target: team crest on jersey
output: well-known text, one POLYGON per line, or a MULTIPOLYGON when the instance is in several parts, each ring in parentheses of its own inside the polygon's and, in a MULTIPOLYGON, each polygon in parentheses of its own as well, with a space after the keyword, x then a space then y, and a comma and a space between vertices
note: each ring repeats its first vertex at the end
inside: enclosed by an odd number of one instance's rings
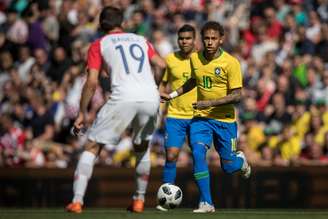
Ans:
POLYGON ((218 76, 220 75, 221 71, 220 67, 216 67, 215 70, 215 75, 218 76))

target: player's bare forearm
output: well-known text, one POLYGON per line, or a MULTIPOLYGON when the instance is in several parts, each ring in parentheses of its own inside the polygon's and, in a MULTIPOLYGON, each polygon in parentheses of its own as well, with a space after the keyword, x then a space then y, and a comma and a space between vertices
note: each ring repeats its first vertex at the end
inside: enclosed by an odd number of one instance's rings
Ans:
POLYGON ((95 92, 97 85, 91 83, 87 81, 84 86, 82 91, 80 103, 80 112, 82 113, 86 113, 87 111, 88 106, 95 92))
POLYGON ((232 89, 231 93, 224 97, 219 99, 203 101, 198 101, 195 103, 193 103, 193 107, 196 109, 203 109, 205 108, 219 106, 229 104, 235 104, 241 101, 242 93, 241 89, 242 88, 232 89))
POLYGON ((233 89, 231 92, 231 93, 224 97, 216 100, 210 101, 210 105, 213 106, 217 106, 229 104, 235 104, 240 102, 242 94, 241 89, 242 88, 237 88, 239 89, 233 89))
POLYGON ((162 81, 160 84, 159 89, 160 93, 169 92, 171 91, 170 87, 166 81, 162 81))
POLYGON ((87 80, 85 84, 84 85, 81 96, 80 105, 80 113, 86 113, 87 111, 88 106, 96 90, 98 83, 98 77, 99 71, 94 70, 90 70, 88 73, 87 80))
POLYGON ((158 67, 158 69, 156 71, 154 76, 156 85, 160 85, 161 82, 165 71, 166 70, 160 67, 158 67))
POLYGON ((190 91, 194 88, 196 87, 196 80, 193 78, 191 78, 185 82, 181 87, 177 89, 178 94, 181 95, 190 91))
POLYGON ((163 102, 168 101, 177 97, 192 90, 196 85, 196 80, 192 78, 189 79, 189 80, 184 83, 184 85, 183 85, 171 93, 169 94, 165 93, 161 93, 161 101, 163 102))
POLYGON ((166 64, 165 60, 158 55, 157 54, 153 56, 150 61, 156 67, 154 76, 156 84, 159 85, 162 80, 165 71, 166 65, 166 64))

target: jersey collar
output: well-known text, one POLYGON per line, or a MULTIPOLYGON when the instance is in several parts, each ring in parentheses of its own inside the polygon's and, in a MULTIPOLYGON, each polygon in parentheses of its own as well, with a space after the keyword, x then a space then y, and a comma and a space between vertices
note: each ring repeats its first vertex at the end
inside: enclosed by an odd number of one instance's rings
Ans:
POLYGON ((202 58, 207 62, 209 62, 213 60, 219 59, 221 56, 222 58, 222 56, 224 52, 225 51, 221 48, 217 49, 219 50, 219 55, 211 60, 207 60, 204 54, 204 51, 201 52, 202 58))
POLYGON ((108 33, 108 35, 122 34, 126 32, 120 31, 116 31, 108 33))

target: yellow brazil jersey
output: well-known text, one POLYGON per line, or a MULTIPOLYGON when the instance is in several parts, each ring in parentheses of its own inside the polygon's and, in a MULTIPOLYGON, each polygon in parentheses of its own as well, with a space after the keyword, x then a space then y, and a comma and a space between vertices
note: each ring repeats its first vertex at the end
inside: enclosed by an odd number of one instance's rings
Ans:
POLYGON ((311 116, 310 112, 305 112, 304 114, 300 116, 297 120, 294 121, 293 126, 293 127, 297 133, 299 135, 303 138, 306 133, 307 133, 309 129, 309 125, 311 117, 311 116))
POLYGON ((290 138, 289 139, 282 142, 281 141, 279 145, 277 145, 280 149, 280 151, 281 155, 284 160, 289 160, 295 157, 299 156, 299 155, 301 151, 301 139, 299 136, 295 135, 290 138))
POLYGON ((250 128, 247 133, 246 135, 247 139, 247 143, 249 147, 255 151, 256 151, 261 144, 265 142, 265 136, 263 130, 263 128, 258 125, 254 125, 256 126, 250 128))
MULTIPOLYGON (((171 87, 172 90, 175 90, 182 86, 191 76, 190 59, 181 57, 177 52, 169 54, 166 58, 167 67, 163 77, 163 81, 168 83, 171 87)), ((171 100, 169 103, 167 116, 170 117, 184 119, 191 119, 193 116, 193 112, 192 103, 196 102, 196 88, 191 91, 171 100)))
MULTIPOLYGON (((226 52, 222 50, 220 56, 210 61, 206 60, 202 53, 203 52, 194 53, 191 55, 192 77, 196 79, 197 87, 197 101, 209 100, 213 100, 222 98, 228 95, 231 91, 233 89, 242 87, 242 76, 240 64, 238 60, 226 52)), ((194 115, 196 117, 203 117, 210 118, 225 122, 232 122, 236 121, 236 115, 233 104, 221 105, 223 106, 212 107, 200 110, 195 110, 194 115)))

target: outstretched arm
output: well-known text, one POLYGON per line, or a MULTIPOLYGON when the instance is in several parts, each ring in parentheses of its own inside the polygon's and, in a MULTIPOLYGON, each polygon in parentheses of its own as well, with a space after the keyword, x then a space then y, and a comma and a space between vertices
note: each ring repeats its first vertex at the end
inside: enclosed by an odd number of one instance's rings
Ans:
POLYGON ((190 91, 195 87, 196 87, 196 80, 194 78, 190 78, 190 79, 186 81, 183 85, 176 90, 170 93, 171 94, 162 93, 161 96, 161 100, 164 101, 168 101, 172 99, 190 91))
POLYGON ((166 63, 164 59, 157 54, 154 54, 150 60, 152 64, 156 66, 157 68, 154 74, 155 81, 158 86, 162 80, 165 70, 166 66, 166 63))

